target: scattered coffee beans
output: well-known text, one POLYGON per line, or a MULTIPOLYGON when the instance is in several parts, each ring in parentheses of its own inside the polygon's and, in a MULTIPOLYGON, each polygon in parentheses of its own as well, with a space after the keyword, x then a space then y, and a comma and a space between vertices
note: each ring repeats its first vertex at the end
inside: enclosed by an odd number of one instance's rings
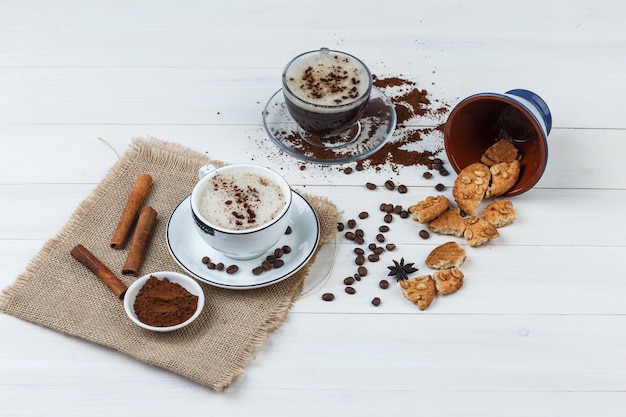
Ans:
POLYGON ((354 284, 355 280, 354 277, 346 277, 343 282, 344 284, 349 286, 350 285, 354 284))
POLYGON ((393 220, 393 218, 391 214, 389 213, 384 216, 384 222, 387 223, 391 223, 393 220))
POLYGON ((356 227, 356 220, 352 219, 350 219, 349 221, 348 219, 347 226, 352 229, 355 227, 356 227))
POLYGON ((388 232, 390 230, 388 226, 384 225, 381 225, 378 230, 380 231, 378 232, 384 233, 388 232))
POLYGON ((374 184, 369 182, 367 183, 366 184, 366 188, 370 190, 375 190, 377 188, 376 184, 374 184))
POLYGON ((345 292, 352 295, 353 294, 357 293, 356 292, 355 288, 350 286, 346 286, 348 287, 345 287, 345 292))
POLYGON ((438 183, 435 187, 436 190, 439 191, 444 191, 446 187, 444 187, 446 186, 440 183, 438 183))
POLYGON ((229 265, 226 269, 226 273, 229 274, 236 274, 234 273, 238 272, 239 268, 238 266, 233 264, 234 265, 229 265))
POLYGON ((201 261, 202 261, 203 264, 208 264, 210 262, 210 258, 208 256, 204 256, 201 261))
POLYGON ((398 192, 402 194, 404 194, 408 192, 408 190, 406 186, 404 185, 399 185, 398 188, 398 192))
POLYGON ((430 236, 429 232, 425 230, 421 230, 419 233, 419 236, 423 239, 428 239, 430 236))
POLYGON ((371 302, 373 305, 377 307, 378 306, 381 304, 381 299, 378 297, 374 297, 371 302))
POLYGON ((335 297, 333 293, 325 293, 322 295, 322 299, 325 301, 330 301, 334 300, 335 297))
POLYGON ((387 289, 389 286, 389 282, 386 280, 384 279, 379 282, 379 287, 383 289, 387 289))
POLYGON ((391 180, 387 180, 384 184, 386 189, 390 190, 394 190, 395 188, 395 183, 391 180))
POLYGON ((361 219, 365 219, 369 217, 369 213, 364 211, 364 212, 359 213, 359 218, 361 219))

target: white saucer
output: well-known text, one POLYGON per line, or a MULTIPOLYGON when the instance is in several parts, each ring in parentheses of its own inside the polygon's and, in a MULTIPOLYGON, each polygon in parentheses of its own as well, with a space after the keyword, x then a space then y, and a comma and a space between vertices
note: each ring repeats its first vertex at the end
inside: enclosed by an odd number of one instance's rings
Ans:
POLYGON ((249 260, 233 260, 207 245, 198 232, 192 218, 189 196, 182 201, 173 212, 168 222, 166 230, 166 242, 171 255, 181 268, 199 281, 218 287, 232 289, 249 289, 258 288, 277 283, 293 275, 305 265, 312 256, 319 242, 320 234, 320 228, 319 221, 313 209, 307 201, 293 190, 293 195, 290 225, 292 232, 284 235, 275 246, 262 256, 249 260), (252 270, 260 265, 267 255, 273 254, 275 248, 282 247, 287 244, 291 249, 290 253, 284 255, 281 259, 285 262, 282 267, 268 270, 258 275, 253 275, 252 270), (226 266, 222 271, 208 269, 202 262, 203 256, 208 256, 213 263, 222 263, 226 266), (239 271, 233 274, 228 274, 225 270, 228 265, 238 265, 239 271))
POLYGON ((373 87, 364 115, 359 121, 360 129, 354 137, 346 141, 328 141, 310 140, 300 134, 299 127, 287 110, 282 91, 278 90, 268 101, 263 112, 263 121, 266 132, 279 148, 292 156, 309 162, 331 164, 337 164, 361 160, 380 150, 391 137, 395 129, 397 118, 394 105, 391 101, 380 89, 373 87))

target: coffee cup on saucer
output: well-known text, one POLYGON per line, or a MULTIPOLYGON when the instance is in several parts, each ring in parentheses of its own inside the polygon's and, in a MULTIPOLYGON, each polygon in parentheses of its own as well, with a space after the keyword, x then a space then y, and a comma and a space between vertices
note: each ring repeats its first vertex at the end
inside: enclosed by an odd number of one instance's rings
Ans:
POLYGON ((197 231, 205 242, 216 250, 233 259, 242 260, 255 258, 263 254, 274 245, 284 234, 289 224, 292 201, 292 192, 286 180, 274 171, 266 167, 254 164, 241 163, 228 165, 217 168, 209 165, 200 168, 200 178, 191 193, 191 211, 197 231))

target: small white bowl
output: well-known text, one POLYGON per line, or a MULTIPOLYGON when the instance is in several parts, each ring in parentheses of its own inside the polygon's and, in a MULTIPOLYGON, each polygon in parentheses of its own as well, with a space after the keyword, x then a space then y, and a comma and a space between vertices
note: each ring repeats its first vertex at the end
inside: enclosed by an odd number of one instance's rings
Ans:
POLYGON ((193 322, 200 314, 203 308, 205 299, 204 294, 201 287, 193 278, 176 272, 166 271, 161 271, 145 275, 139 278, 129 286, 124 298, 124 306, 126 313, 131 320, 139 326, 146 329, 158 332, 167 332, 179 329, 193 322), (186 321, 177 325, 165 327, 159 327, 147 325, 138 319, 134 309, 135 300, 139 291, 151 276, 153 276, 161 280, 166 277, 170 282, 179 284, 191 293, 198 296, 197 308, 194 314, 186 321))

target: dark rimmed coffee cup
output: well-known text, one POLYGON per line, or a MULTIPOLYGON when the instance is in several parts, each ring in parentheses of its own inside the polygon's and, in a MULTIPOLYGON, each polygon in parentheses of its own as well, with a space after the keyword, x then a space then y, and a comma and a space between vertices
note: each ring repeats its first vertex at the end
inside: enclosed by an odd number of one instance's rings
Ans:
POLYGON ((323 48, 301 54, 292 59, 285 67, 282 74, 282 84, 285 103, 290 115, 304 132, 323 140, 329 140, 355 127, 366 109, 373 83, 371 72, 361 60, 344 52, 323 48))

